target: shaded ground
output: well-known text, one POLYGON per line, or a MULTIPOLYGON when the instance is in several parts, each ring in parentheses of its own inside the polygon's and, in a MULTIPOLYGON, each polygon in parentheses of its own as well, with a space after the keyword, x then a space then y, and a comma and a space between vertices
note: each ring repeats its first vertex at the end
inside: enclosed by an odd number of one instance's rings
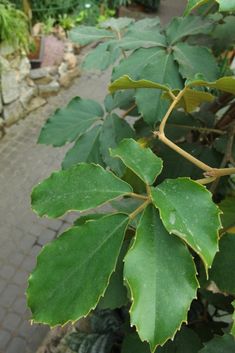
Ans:
MULTIPOLYGON (((54 170, 59 168, 67 147, 57 149, 36 144, 39 132, 44 122, 55 109, 64 105, 73 97, 77 95, 102 101, 107 91, 107 83, 109 79, 109 72, 101 75, 85 74, 80 78, 76 80, 71 88, 61 92, 59 96, 49 98, 49 104, 32 113, 17 125, 10 128, 6 136, 0 142, 0 268, 0 353, 34 353, 48 330, 46 326, 31 326, 29 322, 30 314, 26 307, 25 291, 27 284, 27 278, 29 273, 35 265, 35 258, 43 245, 54 238, 72 223, 74 218, 72 214, 67 216, 60 220, 38 219, 32 212, 30 208, 30 196, 32 187, 50 174, 54 170)), ((161 20, 165 24, 172 15, 181 14, 183 5, 186 1, 180 1, 162 0, 160 11, 161 20)))

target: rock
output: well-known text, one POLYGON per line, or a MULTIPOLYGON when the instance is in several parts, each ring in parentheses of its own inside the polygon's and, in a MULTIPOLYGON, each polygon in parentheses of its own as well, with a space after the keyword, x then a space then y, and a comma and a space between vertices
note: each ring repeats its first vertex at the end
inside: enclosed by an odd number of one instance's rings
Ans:
POLYGON ((38 85, 39 93, 41 97, 46 97, 57 94, 60 88, 60 86, 58 82, 56 81, 52 81, 52 82, 46 85, 38 85))
POLYGON ((34 69, 30 71, 30 78, 33 80, 35 80, 43 78, 48 76, 49 74, 47 69, 45 68, 37 68, 39 69, 34 69))
POLYGON ((53 77, 52 76, 48 74, 47 76, 37 79, 34 80, 34 83, 38 85, 42 85, 47 84, 53 81, 53 77))
POLYGON ((66 39, 66 34, 64 30, 61 26, 58 25, 53 28, 53 33, 58 39, 63 41, 64 40, 66 39))
POLYGON ((66 73, 60 77, 59 81, 62 87, 67 88, 70 86, 74 78, 78 77, 79 75, 80 77, 80 72, 79 68, 75 68, 75 69, 67 71, 67 73, 66 73))
POLYGON ((0 72, 1 72, 5 71, 10 70, 10 65, 9 61, 5 59, 5 58, 0 55, 0 72))
POLYGON ((53 76, 58 74, 58 67, 56 66, 50 66, 52 67, 47 67, 48 73, 53 76))
POLYGON ((75 55, 76 55, 80 54, 81 50, 81 46, 78 44, 74 44, 73 47, 73 51, 75 55))
POLYGON ((20 88, 20 101, 24 108, 27 109, 28 104, 31 100, 31 99, 37 95, 38 91, 37 86, 34 86, 36 85, 30 87, 26 84, 22 84, 20 88))
POLYGON ((33 36, 37 36, 41 34, 42 33, 44 24, 39 22, 35 24, 32 29, 32 34, 33 36))
POLYGON ((6 104, 8 104, 16 100, 19 96, 19 86, 16 77, 16 71, 14 70, 3 70, 3 71, 1 74, 1 82, 2 94, 3 102, 6 104))
POLYGON ((58 69, 58 71, 61 76, 65 74, 68 70, 68 64, 63 62, 62 62, 58 69))
POLYGON ((0 117, 0 130, 3 129, 3 128, 5 124, 4 119, 0 117))
POLYGON ((65 62, 66 62, 69 70, 74 69, 77 65, 77 60, 76 56, 72 53, 65 53, 64 56, 64 58, 63 58, 65 62))
POLYGON ((29 76, 31 67, 29 60, 27 57, 23 57, 20 62, 19 67, 19 80, 21 81, 27 77, 29 76))
POLYGON ((64 49, 65 53, 73 53, 74 51, 74 47, 73 43, 68 41, 67 43, 66 41, 65 47, 65 51, 64 49))
POLYGON ((17 101, 5 106, 4 109, 4 115, 5 125, 8 127, 16 122, 25 116, 25 110, 24 110, 22 105, 18 99, 17 101))
POLYGON ((27 110, 27 114, 28 113, 35 110, 44 105, 47 103, 46 99, 43 98, 38 96, 38 97, 33 98, 27 105, 26 107, 25 105, 25 109, 27 110))

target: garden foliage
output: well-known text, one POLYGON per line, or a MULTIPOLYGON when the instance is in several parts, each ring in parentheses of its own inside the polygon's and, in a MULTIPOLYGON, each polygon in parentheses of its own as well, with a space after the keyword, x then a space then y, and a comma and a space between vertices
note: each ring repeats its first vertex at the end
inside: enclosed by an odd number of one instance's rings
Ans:
MULTIPOLYGON (((27 295, 34 322, 46 323, 52 326, 73 322, 97 310, 113 309, 126 324, 118 328, 118 344, 122 353, 133 352, 193 352, 210 353, 235 351, 234 326, 235 269, 234 264, 235 242, 234 144, 235 80, 229 66, 233 35, 227 39, 226 28, 231 28, 232 13, 234 1, 218 1, 222 13, 216 12, 206 9, 206 16, 188 14, 206 1, 189 1, 183 17, 175 18, 163 29, 158 19, 146 19, 135 22, 128 18, 110 19, 97 28, 81 26, 72 30, 70 36, 72 40, 84 45, 94 42, 100 43, 87 56, 83 64, 84 69, 104 70, 113 65, 111 84, 103 105, 93 100, 76 97, 67 106, 56 111, 41 130, 39 142, 57 147, 70 143, 74 143, 64 158, 61 169, 35 187, 32 193, 32 207, 39 216, 59 217, 72 210, 87 213, 78 218, 72 227, 43 248, 38 257, 37 266, 30 276, 27 295), (97 209, 101 205, 113 206, 97 209)), ((111 352, 113 342, 102 351, 111 352)))

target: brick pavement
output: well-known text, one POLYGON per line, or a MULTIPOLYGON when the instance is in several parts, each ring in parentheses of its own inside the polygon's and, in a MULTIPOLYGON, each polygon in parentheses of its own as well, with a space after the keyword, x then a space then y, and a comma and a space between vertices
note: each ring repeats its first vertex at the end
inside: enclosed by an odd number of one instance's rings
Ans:
MULTIPOLYGON (((58 149, 36 144, 40 129, 47 118, 55 109, 64 105, 73 97, 77 95, 86 98, 91 98, 102 101, 106 93, 110 72, 101 75, 87 74, 76 80, 71 88, 48 100, 49 104, 32 113, 24 120, 9 129, 8 133, 0 142, 0 353, 34 353, 48 331, 48 327, 37 325, 30 326, 30 312, 26 307, 25 292, 28 276, 35 264, 36 256, 43 245, 57 236, 73 222, 75 215, 71 214, 57 220, 40 219, 30 210, 30 196, 32 187, 50 174, 54 170, 60 168, 60 164, 67 149, 66 146, 58 149)), ((186 0, 177 1, 177 6, 170 0, 162 0, 162 6, 159 11, 163 23, 167 22, 172 14, 181 15, 186 0)))
POLYGON ((80 78, 76 80, 71 88, 61 92, 58 96, 49 98, 49 104, 31 114, 17 125, 11 127, 4 138, 0 142, 0 353, 34 353, 49 329, 44 326, 35 325, 31 326, 29 322, 30 314, 26 307, 25 293, 28 275, 35 265, 36 257, 42 246, 54 238, 72 223, 75 215, 71 214, 66 216, 59 220, 40 219, 30 210, 30 195, 32 187, 50 174, 54 170, 59 168, 67 147, 55 149, 51 147, 36 144, 40 129, 47 117, 57 108, 68 103, 71 98, 77 95, 102 101, 106 93, 109 73, 99 75, 85 74, 80 78))

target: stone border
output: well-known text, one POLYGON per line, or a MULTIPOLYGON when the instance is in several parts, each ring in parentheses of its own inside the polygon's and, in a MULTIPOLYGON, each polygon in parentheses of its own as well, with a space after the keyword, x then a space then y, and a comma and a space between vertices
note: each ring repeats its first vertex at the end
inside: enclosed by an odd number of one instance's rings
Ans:
POLYGON ((57 66, 48 67, 44 67, 37 69, 32 69, 29 61, 27 57, 17 55, 12 58, 5 58, 0 55, 0 85, 1 89, 0 94, 0 138, 3 137, 8 127, 16 123, 21 119, 25 118, 29 113, 37 109, 47 103, 47 97, 53 95, 57 95, 61 88, 68 88, 76 77, 80 76, 80 71, 78 59, 78 55, 79 51, 77 45, 76 47, 70 42, 66 42, 65 45, 63 60, 61 64, 57 66))

